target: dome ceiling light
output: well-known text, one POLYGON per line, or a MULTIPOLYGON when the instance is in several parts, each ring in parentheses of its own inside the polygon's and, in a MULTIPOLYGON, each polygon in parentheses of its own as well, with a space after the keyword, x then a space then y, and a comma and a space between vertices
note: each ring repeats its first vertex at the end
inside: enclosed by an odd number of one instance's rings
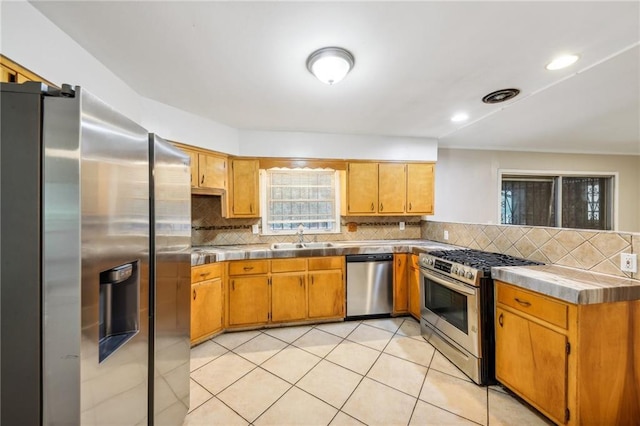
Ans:
POLYGON ((307 69, 323 83, 330 85, 340 82, 350 71, 353 67, 355 62, 354 56, 347 50, 339 47, 325 47, 315 51, 309 55, 306 63, 307 69))

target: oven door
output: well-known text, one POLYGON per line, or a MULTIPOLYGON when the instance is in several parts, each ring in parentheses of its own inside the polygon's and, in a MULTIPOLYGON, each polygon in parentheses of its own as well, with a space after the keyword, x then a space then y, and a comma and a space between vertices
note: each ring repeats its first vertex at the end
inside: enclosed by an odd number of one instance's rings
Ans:
POLYGON ((422 283, 421 294, 421 315, 424 320, 432 328, 444 335, 477 358, 481 357, 480 331, 479 327, 480 309, 479 288, 473 287, 423 268, 421 268, 422 283))

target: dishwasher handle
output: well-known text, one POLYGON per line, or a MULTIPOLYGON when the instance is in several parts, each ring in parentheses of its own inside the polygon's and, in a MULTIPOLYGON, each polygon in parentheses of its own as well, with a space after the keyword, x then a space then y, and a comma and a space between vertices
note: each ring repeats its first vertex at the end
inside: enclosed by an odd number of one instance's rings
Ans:
POLYGON ((389 261, 393 261, 393 254, 361 254, 357 255, 346 255, 346 262, 350 263, 353 262, 370 262, 389 261))

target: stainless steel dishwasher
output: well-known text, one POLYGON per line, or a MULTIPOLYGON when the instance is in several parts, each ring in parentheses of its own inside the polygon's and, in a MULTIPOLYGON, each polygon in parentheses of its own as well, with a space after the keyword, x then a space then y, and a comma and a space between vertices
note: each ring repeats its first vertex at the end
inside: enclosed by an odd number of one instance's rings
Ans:
POLYGON ((393 304, 393 254, 365 254, 361 255, 346 255, 347 279, 347 318, 367 316, 387 316, 392 312, 393 304))

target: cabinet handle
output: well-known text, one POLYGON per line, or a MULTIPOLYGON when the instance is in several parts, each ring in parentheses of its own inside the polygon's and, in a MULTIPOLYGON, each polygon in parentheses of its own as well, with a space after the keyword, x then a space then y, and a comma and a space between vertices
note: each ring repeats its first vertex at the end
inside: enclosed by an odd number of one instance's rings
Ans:
POLYGON ((250 213, 253 213, 253 205, 254 204, 250 203, 250 213))
POLYGON ((409 206, 409 211, 413 210, 412 209, 412 204, 410 201, 409 206))
POLYGON ((245 271, 249 271, 253 269, 255 267, 245 267, 243 268, 245 271))
POLYGON ((527 307, 531 306, 531 303, 527 301, 522 300, 516 297, 515 300, 517 302, 521 305, 525 307, 527 307))
POLYGON ((312 275, 310 276, 311 280, 311 283, 313 286, 314 282, 314 276, 312 275))
POLYGON ((299 277, 300 284, 301 288, 303 285, 303 281, 302 277, 299 277))
POLYGON ((373 211, 374 211, 374 203, 371 203, 371 205, 370 210, 373 211))
POLYGON ((196 300, 197 294, 195 288, 193 291, 193 300, 196 300))
POLYGON ((235 289, 235 281, 233 280, 231 281, 232 287, 232 291, 236 290, 235 289))
POLYGON ((503 316, 502 312, 499 316, 498 321, 500 326, 503 327, 504 319, 503 321, 503 316))
POLYGON ((380 211, 383 211, 383 205, 381 202, 380 207, 380 211))
POLYGON ((205 176, 203 173, 200 184, 203 184, 205 180, 205 176))
POLYGON ((211 274, 211 272, 206 272, 204 273, 200 273, 201 278, 202 277, 205 277, 211 274))

